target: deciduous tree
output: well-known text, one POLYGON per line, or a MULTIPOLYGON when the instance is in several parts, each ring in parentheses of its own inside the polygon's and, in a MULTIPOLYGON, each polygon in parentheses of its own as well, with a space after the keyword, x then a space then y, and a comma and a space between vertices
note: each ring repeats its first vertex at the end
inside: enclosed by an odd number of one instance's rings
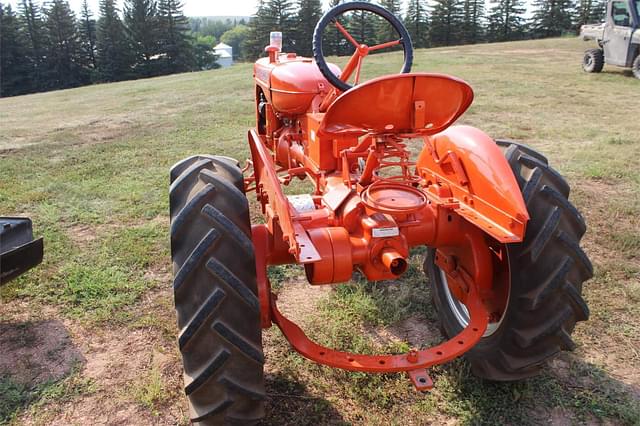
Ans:
POLYGON ((245 53, 243 49, 244 42, 248 36, 250 29, 245 25, 239 24, 232 29, 224 33, 221 37, 220 41, 232 47, 233 51, 233 58, 237 60, 245 58, 245 53))

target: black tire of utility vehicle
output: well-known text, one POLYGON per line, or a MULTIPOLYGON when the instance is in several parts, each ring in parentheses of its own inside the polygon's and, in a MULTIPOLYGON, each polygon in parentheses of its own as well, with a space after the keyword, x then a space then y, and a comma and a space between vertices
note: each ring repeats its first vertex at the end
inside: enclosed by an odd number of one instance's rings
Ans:
POLYGON ((254 253, 251 237, 248 202, 243 192, 242 175, 237 163, 227 157, 193 156, 175 165, 171 171, 170 204, 171 226, 171 247, 174 275, 174 296, 180 333, 178 340, 184 367, 185 391, 189 400, 191 421, 204 424, 254 424, 264 416, 264 397, 263 358, 254 253))
POLYGON ((602 71, 604 64, 604 54, 602 49, 596 49, 590 49, 585 52, 583 58, 583 62, 582 67, 585 72, 594 73, 598 73, 602 71))
POLYGON ((635 78, 640 79, 640 52, 639 52, 632 64, 632 72, 635 78))
MULTIPOLYGON (((585 221, 575 207, 568 201, 569 187, 566 181, 548 165, 546 158, 529 147, 508 141, 497 141, 510 165, 521 189, 530 217, 523 243, 507 245, 511 284, 507 308, 503 318, 493 333, 482 338, 478 344, 465 355, 476 375, 486 379, 504 381, 515 380, 536 375, 550 358, 563 350, 571 350, 576 346, 570 337, 576 322, 588 320, 589 310, 581 295, 583 282, 589 279, 593 272, 591 263, 578 244, 586 229, 585 221)), ((439 268, 434 264, 434 250, 429 249, 425 261, 425 270, 429 276, 434 303, 445 337, 450 338, 462 330, 463 324, 456 316, 445 292, 446 282, 442 279, 439 268)))

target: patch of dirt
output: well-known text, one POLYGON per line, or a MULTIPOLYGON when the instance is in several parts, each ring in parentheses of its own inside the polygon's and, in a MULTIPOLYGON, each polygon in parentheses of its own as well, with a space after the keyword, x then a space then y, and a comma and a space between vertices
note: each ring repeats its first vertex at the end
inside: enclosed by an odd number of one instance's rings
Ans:
POLYGON ((65 229, 71 240, 79 246, 82 247, 87 245, 99 238, 100 236, 121 228, 128 227, 136 227, 151 223, 160 225, 169 228, 169 216, 159 215, 151 219, 138 220, 125 223, 119 222, 114 222, 98 224, 85 224, 77 223, 69 225, 65 229))
POLYGON ((170 288, 172 282, 173 276, 170 265, 167 265, 166 262, 160 262, 158 263, 152 264, 145 270, 144 274, 144 278, 148 280, 153 281, 160 284, 165 288, 170 288))
POLYGON ((292 321, 302 325, 306 323, 315 312, 319 302, 328 297, 332 287, 328 285, 310 285, 306 280, 302 279, 284 282, 277 296, 277 305, 279 310, 292 321))
POLYGON ((415 314, 388 327, 374 327, 368 326, 364 329, 368 333, 375 343, 383 347, 395 343, 406 342, 413 348, 419 349, 432 346, 441 341, 440 333, 434 324, 430 322, 421 314, 415 314))
MULTIPOLYGON (((20 424, 40 424, 44 420, 49 425, 90 424, 95 425, 143 424, 166 425, 183 424, 187 411, 186 401, 181 393, 182 383, 182 372, 179 354, 172 336, 167 336, 163 329, 176 325, 163 323, 169 321, 168 314, 159 318, 153 317, 155 309, 164 309, 163 301, 170 294, 170 288, 164 288, 158 291, 148 292, 135 311, 154 318, 154 322, 136 327, 88 328, 76 323, 70 323, 73 346, 83 359, 83 365, 79 374, 94 385, 95 390, 86 394, 77 395, 67 402, 49 404, 36 414, 28 412, 20 420, 20 424), (158 370, 162 377, 162 400, 151 410, 135 399, 134 386, 143 382, 151 370, 158 370)), ((61 339, 52 334, 50 340, 61 339)), ((18 346, 28 346, 21 342, 18 346)))
POLYGON ((54 381, 69 375, 75 366, 85 362, 83 355, 74 344, 66 327, 60 320, 47 320, 35 322, 0 323, 0 372, 0 376, 8 376, 13 381, 30 387, 50 381, 54 381))
POLYGON ((67 228, 67 232, 70 238, 78 245, 85 245, 93 241, 97 238, 97 228, 96 226, 80 224, 76 224, 71 226, 67 228))
MULTIPOLYGON (((83 145, 110 141, 122 137, 127 134, 130 128, 136 125, 133 121, 126 119, 121 119, 117 120, 113 119, 99 119, 97 120, 93 120, 86 124, 72 129, 78 132, 83 145)), ((63 128, 54 130, 58 131, 62 131, 67 130, 67 128, 63 128)))

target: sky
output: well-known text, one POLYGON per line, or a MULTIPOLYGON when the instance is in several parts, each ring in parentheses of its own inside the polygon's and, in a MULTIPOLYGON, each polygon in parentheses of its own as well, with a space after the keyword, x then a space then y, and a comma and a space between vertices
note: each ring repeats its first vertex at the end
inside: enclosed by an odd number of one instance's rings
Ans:
MULTIPOLYGON (((254 14, 256 9, 257 0, 183 0, 184 8, 184 12, 186 16, 250 16, 254 14)), ((81 6, 82 0, 68 0, 73 11, 79 13, 81 6)), ((88 0, 89 7, 96 16, 98 13, 98 8, 99 0, 88 0)), ((21 0, 9 0, 9 3, 15 8, 21 0)), ((123 0, 117 0, 120 7, 122 7, 123 0)), ((326 8, 329 1, 325 0, 323 2, 326 8)), ((43 0, 36 0, 36 2, 42 4, 43 0)))

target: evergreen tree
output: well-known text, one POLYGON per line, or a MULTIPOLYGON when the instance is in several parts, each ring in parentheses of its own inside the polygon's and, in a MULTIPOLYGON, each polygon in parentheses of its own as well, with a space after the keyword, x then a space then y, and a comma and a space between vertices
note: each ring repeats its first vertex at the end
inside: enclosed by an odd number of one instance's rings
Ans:
MULTIPOLYGON (((323 35, 323 52, 325 56, 335 55, 340 56, 350 55, 353 50, 353 48, 349 42, 345 38, 335 25, 329 24, 325 29, 323 35)), ((347 16, 343 14, 339 19, 341 25, 348 27, 348 20, 347 16)), ((332 8, 343 2, 342 0, 331 0, 329 4, 329 8, 332 8)))
POLYGON ((44 61, 45 56, 44 51, 45 36, 44 33, 44 26, 41 13, 40 8, 30 0, 22 0, 20 7, 20 11, 22 26, 26 32, 27 47, 26 56, 30 64, 29 77, 32 81, 31 85, 33 90, 37 91, 41 90, 45 87, 45 83, 43 75, 45 66, 44 61))
MULTIPOLYGON (((345 13, 347 21, 345 26, 353 38, 359 43, 367 44, 371 46, 377 44, 376 30, 381 25, 380 22, 381 18, 379 18, 371 12, 363 11, 353 11, 345 13)), ((350 43, 348 52, 353 52, 355 48, 350 43)), ((369 0, 365 0, 364 1, 369 2, 369 0)))
POLYGON ((575 11, 574 20, 574 26, 577 32, 579 32, 581 25, 599 23, 603 21, 605 10, 606 2, 601 0, 579 0, 575 11))
MULTIPOLYGON (((376 38, 378 43, 382 43, 399 39, 400 35, 396 31, 386 20, 380 19, 377 26, 376 31, 376 38)), ((380 5, 386 9, 394 15, 398 17, 400 16, 400 10, 401 6, 400 4, 400 0, 381 0, 380 5)))
POLYGON ((492 7, 488 19, 488 24, 487 33, 489 41, 504 41, 521 39, 524 35, 524 17, 525 9, 523 4, 523 0, 491 0, 492 7))
POLYGON ((428 34, 428 18, 426 2, 425 0, 409 0, 407 11, 404 21, 406 27, 412 39, 414 47, 419 48, 428 47, 429 43, 428 34))
POLYGON ((124 22, 130 45, 133 51, 132 54, 135 59, 134 66, 134 72, 137 76, 148 77, 156 74, 154 57, 158 52, 159 37, 156 4, 154 0, 126 0, 124 8, 124 22))
POLYGON ((572 29, 572 15, 573 5, 570 0, 537 0, 533 3, 535 10, 533 17, 531 29, 533 36, 538 38, 559 36, 564 32, 572 29))
POLYGON ((81 18, 79 24, 79 29, 82 48, 85 60, 91 69, 93 71, 97 69, 96 48, 96 23, 88 6, 87 0, 83 0, 81 8, 81 18))
POLYGON ((74 87, 88 82, 88 75, 83 67, 81 46, 75 16, 66 0, 52 0, 47 9, 45 9, 46 53, 47 74, 46 75, 47 87, 57 89, 74 87))
POLYGON ((474 44, 482 40, 484 29, 483 21, 484 15, 484 0, 464 0, 462 10, 462 22, 460 34, 462 43, 469 44, 474 44))
POLYGON ((213 36, 199 36, 201 37, 192 38, 191 40, 194 59, 194 70, 206 70, 219 68, 220 66, 217 62, 217 55, 212 49, 214 45, 213 36))
POLYGON ((31 64, 27 55, 28 48, 27 41, 22 35, 20 29, 20 22, 10 5, 4 6, 0 2, 0 97, 17 95, 27 93, 33 90, 30 79, 31 64))
POLYGON ((265 47, 269 44, 269 38, 270 32, 275 31, 283 32, 283 51, 292 51, 292 44, 291 39, 296 36, 291 33, 292 23, 295 22, 290 0, 260 0, 256 14, 249 23, 249 31, 245 42, 243 48, 249 58, 254 59, 263 56, 265 47))
POLYGON ((299 0, 297 5, 298 7, 298 12, 295 25, 295 41, 294 43, 296 54, 309 57, 313 55, 312 49, 313 33, 316 25, 322 15, 321 0, 299 0))
POLYGON ((266 7, 263 0, 259 0, 256 13, 249 22, 247 35, 242 44, 242 50, 247 60, 254 60, 262 56, 263 56, 264 49, 269 42, 268 35, 265 37, 266 26, 264 17, 266 13, 266 7))
POLYGON ((430 38, 432 45, 436 46, 458 44, 460 40, 460 32, 462 17, 461 5, 459 0, 435 0, 435 4, 432 11, 431 15, 430 38))
POLYGON ((131 67, 130 48, 127 42, 124 26, 120 18, 115 4, 115 0, 100 0, 100 18, 98 22, 97 35, 97 60, 99 71, 99 76, 102 81, 117 81, 127 79, 131 77, 131 67))
POLYGON ((288 52, 293 50, 293 39, 295 38, 295 34, 291 31, 294 27, 295 19, 293 9, 293 5, 291 0, 268 0, 266 3, 266 12, 265 21, 268 26, 268 30, 266 32, 267 42, 265 46, 268 44, 269 33, 273 31, 279 31, 283 33, 283 47, 281 51, 288 52))
POLYGON ((158 4, 158 27, 161 35, 159 41, 159 51, 162 56, 163 68, 165 73, 172 73, 189 71, 195 68, 195 59, 191 39, 188 33, 189 29, 189 22, 182 12, 183 4, 178 0, 160 0, 158 4))

